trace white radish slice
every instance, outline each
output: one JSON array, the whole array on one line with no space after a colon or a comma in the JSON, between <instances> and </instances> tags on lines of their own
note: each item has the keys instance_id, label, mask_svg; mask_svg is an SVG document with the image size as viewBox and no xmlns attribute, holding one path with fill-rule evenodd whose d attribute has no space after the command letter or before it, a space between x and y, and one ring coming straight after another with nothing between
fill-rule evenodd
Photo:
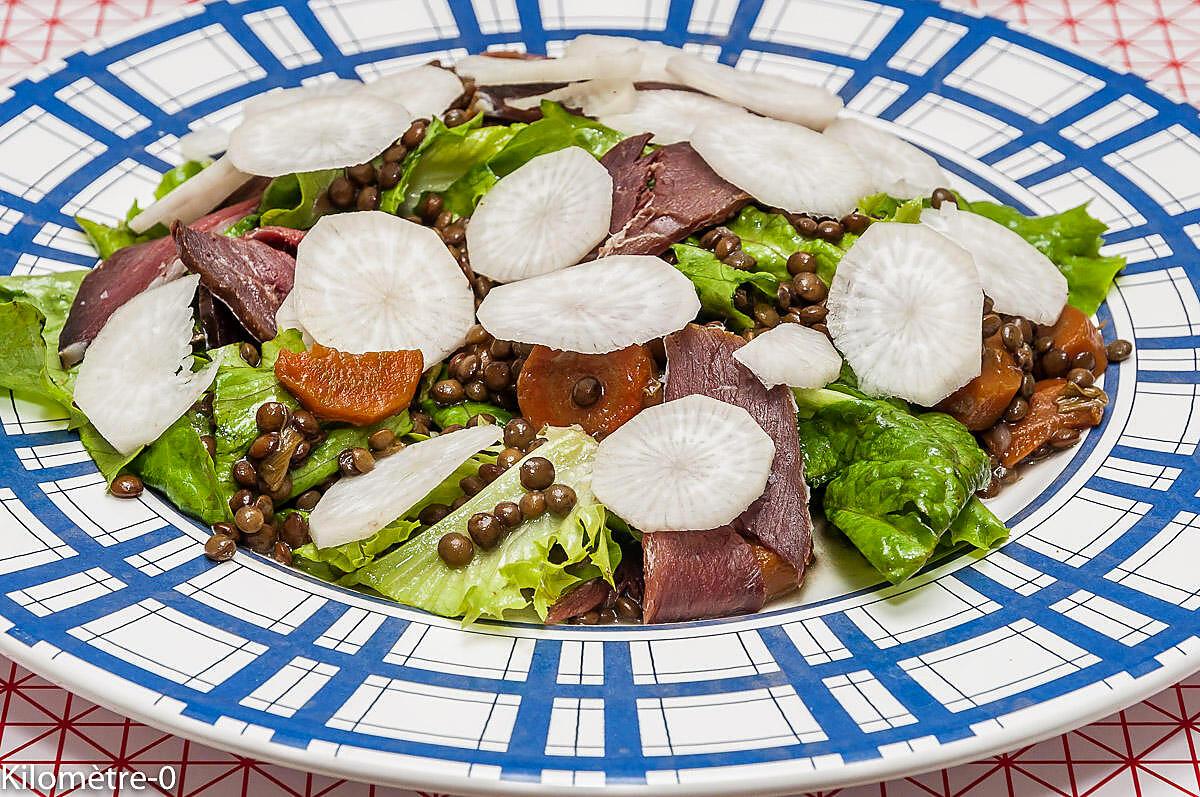
<instances>
[{"instance_id":1,"label":"white radish slice","mask_svg":"<svg viewBox=\"0 0 1200 797\"><path fill-rule=\"evenodd\" d=\"M583 34L568 42L564 49L564 56L569 57L593 56L635 52L642 56L642 61L635 80L654 82L671 82L675 80L667 70L667 63L671 57L684 52L680 49L658 42L637 39L630 37L590 34Z\"/></svg>"},{"instance_id":2,"label":"white radish slice","mask_svg":"<svg viewBox=\"0 0 1200 797\"><path fill-rule=\"evenodd\" d=\"M1051 260L1014 231L984 216L960 210L952 203L945 202L939 210L927 209L922 212L921 221L965 249L973 256L984 293L993 299L995 311L1022 316L1037 324L1053 324L1059 316L1068 296L1068 281Z\"/></svg>"},{"instance_id":3,"label":"white radish slice","mask_svg":"<svg viewBox=\"0 0 1200 797\"><path fill-rule=\"evenodd\" d=\"M744 109L716 98L692 91L665 89L636 91L635 104L630 111L622 113L610 113L602 112L594 114L601 123L628 135L650 132L654 133L653 143L664 145L690 140L694 129L698 124L711 118L728 118L732 116L745 114Z\"/></svg>"},{"instance_id":4,"label":"white radish slice","mask_svg":"<svg viewBox=\"0 0 1200 797\"><path fill-rule=\"evenodd\" d=\"M750 72L707 60L688 53L681 53L670 58L667 69L674 78L685 85L769 117L806 126L815 130L822 130L835 119L844 105L840 97L821 87L799 82L780 75Z\"/></svg>"},{"instance_id":5,"label":"white radish slice","mask_svg":"<svg viewBox=\"0 0 1200 797\"><path fill-rule=\"evenodd\" d=\"M872 395L893 396L931 407L980 373L981 342L978 323L982 312L983 294L973 260L966 250L924 225L882 222L871 225L841 259L829 291L827 324L836 345L858 377L861 388Z\"/></svg>"},{"instance_id":6,"label":"white radish slice","mask_svg":"<svg viewBox=\"0 0 1200 797\"><path fill-rule=\"evenodd\" d=\"M364 86L364 91L402 105L415 117L431 119L441 115L457 99L463 94L464 86L456 74L449 70L427 64L382 77Z\"/></svg>"},{"instance_id":7,"label":"white radish slice","mask_svg":"<svg viewBox=\"0 0 1200 797\"><path fill-rule=\"evenodd\" d=\"M306 99L246 119L232 133L227 157L242 171L262 176L275 177L291 173L337 168L369 161L390 145L407 127L413 117L403 106L363 92L341 96Z\"/></svg>"},{"instance_id":8,"label":"white radish slice","mask_svg":"<svg viewBox=\"0 0 1200 797\"><path fill-rule=\"evenodd\" d=\"M577 263L608 235L611 217L613 184L608 171L590 154L578 147L570 147L536 157L501 179L481 200L467 228L466 237L473 270L501 282L510 282L552 272Z\"/></svg>"},{"instance_id":9,"label":"white radish slice","mask_svg":"<svg viewBox=\"0 0 1200 797\"><path fill-rule=\"evenodd\" d=\"M750 194L761 203L788 211L821 213L839 217L852 211L862 197L872 193L872 180L859 158L845 145L800 126L746 114L739 116L710 117L695 126L691 140L693 147L719 176Z\"/></svg>"},{"instance_id":10,"label":"white radish slice","mask_svg":"<svg viewBox=\"0 0 1200 797\"><path fill-rule=\"evenodd\" d=\"M185 160L196 161L202 161L225 152L228 146L230 131L214 125L207 125L190 131L180 138L178 144L181 153Z\"/></svg>"},{"instance_id":11,"label":"white radish slice","mask_svg":"<svg viewBox=\"0 0 1200 797\"><path fill-rule=\"evenodd\" d=\"M473 78L478 85L491 85L554 82L571 82L595 79L633 79L638 73L641 61L640 54L617 53L595 56L554 58L546 59L522 59L475 55L468 56L455 62L455 70L460 75Z\"/></svg>"},{"instance_id":12,"label":"white radish slice","mask_svg":"<svg viewBox=\"0 0 1200 797\"><path fill-rule=\"evenodd\" d=\"M607 114L621 114L632 110L636 105L638 93L634 87L633 83L626 79L597 79L573 83L540 95L508 100L507 105L520 109L530 109L538 107L542 101L557 102L573 108L579 108L584 114L595 117Z\"/></svg>"},{"instance_id":13,"label":"white radish slice","mask_svg":"<svg viewBox=\"0 0 1200 797\"><path fill-rule=\"evenodd\" d=\"M584 353L604 353L647 342L683 328L702 309L693 284L682 273L659 258L645 255L615 255L492 289L477 310L479 321L496 339L543 345L556 349Z\"/></svg>"},{"instance_id":14,"label":"white radish slice","mask_svg":"<svg viewBox=\"0 0 1200 797\"><path fill-rule=\"evenodd\" d=\"M816 388L823 387L838 378L842 363L841 357L826 335L816 330L794 323L785 323L758 335L734 352L733 357L753 372L768 389L781 384L797 388Z\"/></svg>"},{"instance_id":15,"label":"white radish slice","mask_svg":"<svg viewBox=\"0 0 1200 797\"><path fill-rule=\"evenodd\" d=\"M129 221L130 230L140 234L159 224L169 225L176 220L189 224L213 210L234 191L249 179L251 175L238 170L227 155L218 160L178 186L168 194L152 203Z\"/></svg>"},{"instance_id":16,"label":"white radish slice","mask_svg":"<svg viewBox=\"0 0 1200 797\"><path fill-rule=\"evenodd\" d=\"M312 542L319 548L324 549L370 537L388 524L402 516L448 477L470 457L502 440L502 429L495 425L483 425L437 436L409 446L379 461L371 472L351 478L342 479L329 488L308 518Z\"/></svg>"},{"instance_id":17,"label":"white radish slice","mask_svg":"<svg viewBox=\"0 0 1200 797\"><path fill-rule=\"evenodd\" d=\"M437 233L430 229L382 211L334 214L321 218L299 244L293 293L296 315L303 329L323 345L351 353L404 350L420 350L427 365L438 363L459 345L474 322L474 299L467 279Z\"/></svg>"},{"instance_id":18,"label":"white radish slice","mask_svg":"<svg viewBox=\"0 0 1200 797\"><path fill-rule=\"evenodd\" d=\"M276 88L251 97L244 102L242 108L243 118L248 118L309 99L337 97L357 93L363 89L363 85L360 81L348 79L339 79L331 81L287 88Z\"/></svg>"},{"instance_id":19,"label":"white radish slice","mask_svg":"<svg viewBox=\"0 0 1200 797\"><path fill-rule=\"evenodd\" d=\"M128 455L156 439L194 404L212 383L221 362L215 361L196 373L191 371L193 319L191 305L200 276L190 275L142 292L116 310L87 349L87 355L78 371L73 400L99 432L120 454Z\"/></svg>"},{"instance_id":20,"label":"white radish slice","mask_svg":"<svg viewBox=\"0 0 1200 797\"><path fill-rule=\"evenodd\" d=\"M629 524L645 532L717 529L735 519L764 492L775 454L774 442L745 409L697 393L645 409L600 442L597 450L591 485L596 498Z\"/></svg>"},{"instance_id":21,"label":"white radish slice","mask_svg":"<svg viewBox=\"0 0 1200 797\"><path fill-rule=\"evenodd\" d=\"M866 122L854 119L839 118L826 128L822 134L845 144L860 156L864 166L873 178L876 190L900 198L925 197L948 183L945 173L933 157L914 145L891 133L880 129Z\"/></svg>"}]
</instances>

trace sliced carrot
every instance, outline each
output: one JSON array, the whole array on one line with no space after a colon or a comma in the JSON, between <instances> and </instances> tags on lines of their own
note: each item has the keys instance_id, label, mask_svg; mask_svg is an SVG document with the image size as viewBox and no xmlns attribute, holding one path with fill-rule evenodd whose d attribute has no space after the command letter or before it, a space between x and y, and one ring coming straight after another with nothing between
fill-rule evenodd
<instances>
[{"instance_id":1,"label":"sliced carrot","mask_svg":"<svg viewBox=\"0 0 1200 797\"><path fill-rule=\"evenodd\" d=\"M646 387L654 377L653 360L646 346L637 345L606 354L584 354L554 350L543 346L535 346L527 358L518 378L517 398L522 413L537 429L543 425L566 426L578 424L590 435L608 435L642 409ZM573 398L577 384L589 378L599 381L600 397L588 406L580 406Z\"/></svg>"},{"instance_id":2,"label":"sliced carrot","mask_svg":"<svg viewBox=\"0 0 1200 797\"><path fill-rule=\"evenodd\" d=\"M1072 306L1066 305L1057 322L1046 332L1052 337L1055 347L1062 350L1072 357L1086 351L1091 352L1095 359L1094 375L1098 376L1103 373L1107 365L1107 361L1103 339L1101 332L1083 312Z\"/></svg>"},{"instance_id":3,"label":"sliced carrot","mask_svg":"<svg viewBox=\"0 0 1200 797\"><path fill-rule=\"evenodd\" d=\"M1030 398L1028 413L1022 420L1010 426L1011 440L1006 451L996 453L1005 467L1012 467L1049 442L1054 433L1063 429L1085 429L1098 425L1103 418L1104 406L1098 402L1083 403L1076 408L1063 412L1056 400L1062 392L1067 383L1065 379L1047 379L1037 383L1034 394Z\"/></svg>"},{"instance_id":4,"label":"sliced carrot","mask_svg":"<svg viewBox=\"0 0 1200 797\"><path fill-rule=\"evenodd\" d=\"M961 388L938 404L936 408L949 414L973 431L980 431L991 427L998 421L1019 390L1023 375L1015 360L1002 343L1001 336L997 333L984 341L980 374Z\"/></svg>"},{"instance_id":5,"label":"sliced carrot","mask_svg":"<svg viewBox=\"0 0 1200 797\"><path fill-rule=\"evenodd\" d=\"M316 344L311 351L298 353L282 350L275 365L275 376L305 408L321 419L359 425L367 425L378 422L407 408L411 402L421 378L423 359L420 351L397 351L356 354L345 353Z\"/></svg>"}]
</instances>

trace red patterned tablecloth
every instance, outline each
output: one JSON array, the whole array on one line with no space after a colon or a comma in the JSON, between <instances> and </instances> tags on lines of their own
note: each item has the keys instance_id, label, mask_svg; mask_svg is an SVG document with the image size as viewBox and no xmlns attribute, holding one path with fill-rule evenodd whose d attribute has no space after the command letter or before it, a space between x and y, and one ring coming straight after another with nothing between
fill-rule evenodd
<instances>
[{"instance_id":1,"label":"red patterned tablecloth","mask_svg":"<svg viewBox=\"0 0 1200 797\"><path fill-rule=\"evenodd\" d=\"M181 797L443 797L330 779L232 755L165 734L94 705L0 658L0 794L28 794L49 797L70 793L21 778L58 782L57 772L72 770L107 772L103 787L85 793L115 797L147 791ZM1156 797L1200 794L1200 676L1196 676L1130 709L1069 734L996 757L924 776L805 797ZM1200 0L958 0L951 4L989 13L1143 75L1169 96L1200 102ZM189 0L0 0L0 84L41 60L67 54L88 39L185 4ZM138 788L133 772L142 773L162 786Z\"/></svg>"}]
</instances>

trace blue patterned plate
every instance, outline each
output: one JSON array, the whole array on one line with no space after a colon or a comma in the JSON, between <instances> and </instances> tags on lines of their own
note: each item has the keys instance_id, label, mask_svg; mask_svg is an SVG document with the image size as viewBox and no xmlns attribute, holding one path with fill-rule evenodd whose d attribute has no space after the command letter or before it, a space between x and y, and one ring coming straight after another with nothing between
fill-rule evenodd
<instances>
[{"instance_id":1,"label":"blue patterned plate","mask_svg":"<svg viewBox=\"0 0 1200 797\"><path fill-rule=\"evenodd\" d=\"M205 532L152 494L137 501L113 500L60 413L2 394L0 414L0 651L74 691L155 726L249 755L351 778L490 795L604 785L610 793L762 794L826 788L948 765L1049 736L1138 700L1200 667L1200 520L1194 510L1200 483L1200 304L1194 284L1200 227L1200 124L1195 111L1158 96L1143 83L998 23L911 0L247 0L202 6L42 68L3 93L0 119L0 271L24 273L93 265L93 254L70 220L77 210L112 220L178 158L177 139L194 123L232 123L241 101L272 86L385 73L416 63L494 47L556 52L564 39L592 29L662 39L745 68L794 74L839 91L852 112L876 116L933 153L973 192L1042 213L1086 202L1112 228L1109 247L1131 263L1100 315L1107 336L1136 340L1136 356L1107 372L1110 413L1074 452L1045 462L994 503L1015 529L1011 543L983 558L955 557L901 587L883 587L827 544L800 599L749 617L664 627L547 629L507 623L471 627L337 589L247 554L215 567L201 556Z\"/></svg>"}]
</instances>

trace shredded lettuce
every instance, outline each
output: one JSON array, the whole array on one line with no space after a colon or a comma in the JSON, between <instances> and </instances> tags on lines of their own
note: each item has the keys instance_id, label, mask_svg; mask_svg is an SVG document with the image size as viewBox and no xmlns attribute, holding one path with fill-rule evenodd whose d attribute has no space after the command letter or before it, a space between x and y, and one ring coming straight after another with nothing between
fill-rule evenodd
<instances>
[{"instance_id":1,"label":"shredded lettuce","mask_svg":"<svg viewBox=\"0 0 1200 797\"><path fill-rule=\"evenodd\" d=\"M672 246L676 259L675 267L691 280L697 289L704 313L708 316L728 321L732 327L738 330L751 329L754 325L754 320L736 308L733 301L735 292L742 286L753 289L772 302L780 281L773 274L762 271L749 272L733 268L718 261L713 253L701 247L685 244L677 244Z\"/></svg>"},{"instance_id":2,"label":"shredded lettuce","mask_svg":"<svg viewBox=\"0 0 1200 797\"><path fill-rule=\"evenodd\" d=\"M547 513L512 530L491 550L477 550L470 564L460 568L448 567L437 554L438 541L451 530L466 533L467 520L476 512L488 511L501 501L517 500L523 492L517 467L513 467L440 522L356 573L358 583L394 600L445 616L462 616L467 624L481 617L503 618L505 614L532 606L544 619L550 606L570 588L597 574L612 583L612 574L621 556L605 524L606 511L590 491L591 473L596 444L591 438L574 429L553 429L548 436L548 442L537 449L537 456L547 457L555 466L557 481L571 486L577 494L577 505L563 519Z\"/></svg>"},{"instance_id":3,"label":"shredded lettuce","mask_svg":"<svg viewBox=\"0 0 1200 797\"><path fill-rule=\"evenodd\" d=\"M263 194L259 207L259 223L264 226L280 226L298 229L307 229L313 226L321 216L333 210L326 197L326 189L341 172L341 168L285 175L272 180Z\"/></svg>"},{"instance_id":4,"label":"shredded lettuce","mask_svg":"<svg viewBox=\"0 0 1200 797\"><path fill-rule=\"evenodd\" d=\"M76 222L84 232L102 260L106 259L116 251L127 246L163 237L169 232L165 226L160 224L141 234L134 233L128 226L128 222L142 211L136 199L122 221L114 226L92 221L80 216L75 217ZM188 161L165 172L154 190L155 200L162 198L207 167L211 162Z\"/></svg>"},{"instance_id":5,"label":"shredded lettuce","mask_svg":"<svg viewBox=\"0 0 1200 797\"><path fill-rule=\"evenodd\" d=\"M1029 217L1008 206L986 201L968 202L959 198L959 208L987 217L1015 231L1049 258L1067 278L1069 288L1068 303L1089 315L1093 315L1105 299L1115 277L1127 263L1121 256L1101 256L1100 250L1104 243L1103 235L1108 226L1088 213L1086 204L1061 213L1038 217Z\"/></svg>"},{"instance_id":6,"label":"shredded lettuce","mask_svg":"<svg viewBox=\"0 0 1200 797\"><path fill-rule=\"evenodd\" d=\"M826 389L796 390L800 444L810 485L824 488L823 506L827 519L842 531L880 573L896 584L916 573L929 559L948 530L954 542L968 542L979 547L991 547L1007 533L1002 524L972 495L990 481L990 460L966 428L946 414L933 412L915 415L893 402L869 398L850 385L835 383Z\"/></svg>"},{"instance_id":7,"label":"shredded lettuce","mask_svg":"<svg viewBox=\"0 0 1200 797\"><path fill-rule=\"evenodd\" d=\"M750 205L741 211L737 218L725 225L741 239L741 249L756 259L758 269L769 273L780 281L791 279L785 263L794 252L803 251L814 255L817 261L817 274L828 285L844 252L857 240L857 236L846 234L837 245L818 238L807 238L801 235L783 214L769 213Z\"/></svg>"}]
</instances>

